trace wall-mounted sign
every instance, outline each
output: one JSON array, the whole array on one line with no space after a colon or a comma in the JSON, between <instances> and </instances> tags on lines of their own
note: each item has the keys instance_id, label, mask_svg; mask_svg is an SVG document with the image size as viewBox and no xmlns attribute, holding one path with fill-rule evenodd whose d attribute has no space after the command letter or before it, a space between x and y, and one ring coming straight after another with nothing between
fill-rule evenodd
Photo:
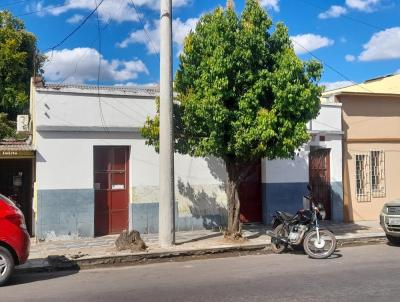
<instances>
[{"instance_id":1,"label":"wall-mounted sign","mask_svg":"<svg viewBox=\"0 0 400 302\"><path fill-rule=\"evenodd\" d=\"M32 150L22 150L24 151L18 150L1 150L0 153L0 158L4 159L11 158L34 158L35 156L35 152Z\"/></svg>"},{"instance_id":2,"label":"wall-mounted sign","mask_svg":"<svg viewBox=\"0 0 400 302\"><path fill-rule=\"evenodd\" d=\"M123 184L113 184L112 186L112 190L123 190L125 189L125 185Z\"/></svg>"}]
</instances>

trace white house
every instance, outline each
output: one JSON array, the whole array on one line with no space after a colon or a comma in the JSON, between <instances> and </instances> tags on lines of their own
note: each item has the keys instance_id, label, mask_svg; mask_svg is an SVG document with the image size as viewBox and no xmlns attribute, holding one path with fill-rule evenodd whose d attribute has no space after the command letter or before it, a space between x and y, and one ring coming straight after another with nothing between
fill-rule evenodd
<instances>
[{"instance_id":1,"label":"white house","mask_svg":"<svg viewBox=\"0 0 400 302\"><path fill-rule=\"evenodd\" d=\"M294 213L302 207L302 196L308 194L307 187L307 183L312 185L314 197L324 205L327 211L328 219L338 222L343 221L343 196L342 173L342 143L341 104L335 103L322 103L320 112L318 117L309 123L308 128L312 138L310 143L300 148L293 160L279 160L265 161L263 167L263 204L264 222L269 222L273 213L277 210L281 210Z\"/></svg>"},{"instance_id":2,"label":"white house","mask_svg":"<svg viewBox=\"0 0 400 302\"><path fill-rule=\"evenodd\" d=\"M156 114L155 99L158 93L158 87L105 87L49 84L45 85L33 85L31 96L31 114L33 134L33 146L36 151L36 162L33 205L37 238L46 238L53 236L80 236L89 237L117 233L124 229L133 228L145 233L158 233L158 206L159 192L158 155L152 146L147 146L139 131L147 117ZM309 128L314 138L310 145L303 147L293 161L265 161L254 167L254 177L243 185L241 197L247 200L242 207L242 222L268 222L270 214L276 209L297 210L309 179L308 154L317 154L316 148L329 149L330 173L328 183L334 193L326 202L331 204L333 220L341 220L342 195L341 190L341 142L340 105L323 104L320 115ZM176 207L176 227L177 231L211 228L226 224L227 214L225 188L226 174L224 164L216 158L196 158L175 154Z\"/></svg>"}]
</instances>

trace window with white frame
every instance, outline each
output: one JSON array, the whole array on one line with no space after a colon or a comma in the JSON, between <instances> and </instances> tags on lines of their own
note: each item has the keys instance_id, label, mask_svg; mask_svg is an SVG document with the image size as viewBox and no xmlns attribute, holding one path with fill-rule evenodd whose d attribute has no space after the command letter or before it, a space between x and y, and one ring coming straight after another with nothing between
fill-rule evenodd
<instances>
[{"instance_id":1,"label":"window with white frame","mask_svg":"<svg viewBox=\"0 0 400 302\"><path fill-rule=\"evenodd\" d=\"M370 201L372 197L385 197L385 162L384 151L371 151L368 153L360 153L355 155L356 163L356 193L358 201Z\"/></svg>"},{"instance_id":2,"label":"window with white frame","mask_svg":"<svg viewBox=\"0 0 400 302\"><path fill-rule=\"evenodd\" d=\"M371 160L371 180L372 196L375 197L384 197L385 195L385 161L384 152L382 151L372 151L370 152Z\"/></svg>"},{"instance_id":3,"label":"window with white frame","mask_svg":"<svg viewBox=\"0 0 400 302\"><path fill-rule=\"evenodd\" d=\"M369 155L367 154L356 154L356 188L357 200L360 201L369 201L370 199L369 173Z\"/></svg>"}]
</instances>

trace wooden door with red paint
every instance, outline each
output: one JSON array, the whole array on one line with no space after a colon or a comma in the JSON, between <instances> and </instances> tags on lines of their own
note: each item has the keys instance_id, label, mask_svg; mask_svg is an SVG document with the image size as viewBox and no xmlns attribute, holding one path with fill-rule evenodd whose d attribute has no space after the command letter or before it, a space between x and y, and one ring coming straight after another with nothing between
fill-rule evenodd
<instances>
[{"instance_id":1,"label":"wooden door with red paint","mask_svg":"<svg viewBox=\"0 0 400 302\"><path fill-rule=\"evenodd\" d=\"M121 146L94 146L94 178L95 200L95 235L100 236L119 233L123 230L128 229L129 209L129 147Z\"/></svg>"},{"instance_id":2,"label":"wooden door with red paint","mask_svg":"<svg viewBox=\"0 0 400 302\"><path fill-rule=\"evenodd\" d=\"M322 203L326 211L326 219L330 220L331 216L331 196L330 173L330 149L316 149L310 151L309 158L309 182L312 188L312 195L315 201Z\"/></svg>"},{"instance_id":3,"label":"wooden door with red paint","mask_svg":"<svg viewBox=\"0 0 400 302\"><path fill-rule=\"evenodd\" d=\"M240 209L240 221L244 223L255 223L262 222L262 211L261 188L262 183L261 176L261 160L259 162L244 166L242 170L249 170L244 180L239 187Z\"/></svg>"}]
</instances>

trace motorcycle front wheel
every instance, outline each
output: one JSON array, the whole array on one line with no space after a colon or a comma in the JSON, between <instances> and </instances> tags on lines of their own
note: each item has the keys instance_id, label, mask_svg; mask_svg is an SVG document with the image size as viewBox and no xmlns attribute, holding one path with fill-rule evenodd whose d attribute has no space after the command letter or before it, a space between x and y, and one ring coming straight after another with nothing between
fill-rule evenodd
<instances>
[{"instance_id":1,"label":"motorcycle front wheel","mask_svg":"<svg viewBox=\"0 0 400 302\"><path fill-rule=\"evenodd\" d=\"M320 238L318 242L317 234L316 230L312 230L306 234L303 244L305 252L312 258L317 259L324 259L330 257L334 252L336 248L336 239L333 233L327 230L319 230Z\"/></svg>"}]
</instances>

